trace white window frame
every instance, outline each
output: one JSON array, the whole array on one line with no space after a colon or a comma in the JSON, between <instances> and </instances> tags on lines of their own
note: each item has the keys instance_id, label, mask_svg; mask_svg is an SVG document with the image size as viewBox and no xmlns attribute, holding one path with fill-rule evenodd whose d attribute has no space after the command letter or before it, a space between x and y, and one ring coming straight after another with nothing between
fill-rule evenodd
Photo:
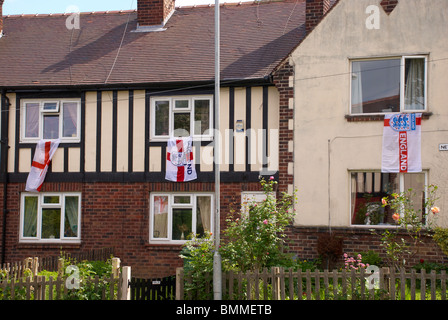
<instances>
[{"instance_id":1,"label":"white window frame","mask_svg":"<svg viewBox=\"0 0 448 320\"><path fill-rule=\"evenodd\" d=\"M353 204L351 196L352 192L351 179L351 173L364 173L362 172L370 173L377 173L375 172L381 173L381 170L363 169L358 170L348 170L349 196L349 221L350 227L357 228L367 228L371 229L376 228L397 228L398 226L390 224L377 225L373 225L353 224L352 221L352 214L351 209ZM405 183L404 178L405 174L414 174L412 173L398 173L399 185L398 192L401 193L405 192ZM428 195L428 184L429 170L423 170L419 173L424 173L424 183L425 199Z\"/></svg>"},{"instance_id":2,"label":"white window frame","mask_svg":"<svg viewBox=\"0 0 448 320\"><path fill-rule=\"evenodd\" d=\"M69 192L61 193L53 192L37 193L25 192L21 194L20 211L20 215L19 242L24 243L81 243L81 201L82 203L81 193L77 192ZM42 239L42 208L56 208L61 209L60 234L60 238ZM78 197L78 233L77 237L64 237L65 215L65 197ZM23 236L24 226L24 218L25 198L28 197L38 197L37 220L37 226L36 237L27 237ZM43 203L45 196L59 196L59 204Z\"/></svg>"},{"instance_id":3,"label":"white window frame","mask_svg":"<svg viewBox=\"0 0 448 320\"><path fill-rule=\"evenodd\" d=\"M20 114L21 120L21 126L20 143L35 143L42 139L43 139L43 127L44 115L59 115L59 138L61 142L70 143L79 143L81 139L81 104L80 99L22 99L21 102ZM77 129L75 137L63 137L63 126L64 110L63 105L66 103L77 103ZM26 137L26 104L30 103L34 103L39 104L39 116L38 133L38 137ZM57 103L57 110L44 110L44 103Z\"/></svg>"},{"instance_id":4,"label":"white window frame","mask_svg":"<svg viewBox=\"0 0 448 320\"><path fill-rule=\"evenodd\" d=\"M426 112L428 111L428 55L405 55L401 56L378 57L372 58L364 58L350 59L350 78L353 71L353 62L371 61L386 60L401 59L400 68L400 112L392 112L395 113L403 113ZM405 59L425 59L425 73L424 82L425 90L424 88L425 100L425 108L418 110L405 110L404 108L405 98L404 93L405 95ZM349 114L357 116L360 115L383 115L387 112L367 113L352 113L352 81L350 80L349 110Z\"/></svg>"},{"instance_id":5,"label":"white window frame","mask_svg":"<svg viewBox=\"0 0 448 320\"><path fill-rule=\"evenodd\" d=\"M185 240L172 240L172 225L173 221L172 208L192 208L192 232L196 233L197 217L196 211L197 207L197 197L204 196L209 196L211 201L210 216L210 232L213 232L214 228L214 193L175 193L152 193L150 196L150 202L149 241L150 243L165 244L183 244L188 241L187 236L190 234L185 234ZM168 210L167 233L167 238L155 238L153 234L154 228L154 198L159 196L168 197ZM189 196L191 200L189 204L174 204L174 196Z\"/></svg>"},{"instance_id":6,"label":"white window frame","mask_svg":"<svg viewBox=\"0 0 448 320\"><path fill-rule=\"evenodd\" d=\"M189 95L187 96L157 96L151 97L150 108L151 108L150 115L151 120L150 127L150 137L151 141L166 141L169 139L174 137L174 113L184 113L189 112L190 116L190 136L192 136L194 141L211 141L213 138L213 114L214 110L213 95ZM196 100L209 100L209 130L208 134L198 135L194 134L194 125L195 103ZM155 130L156 119L155 106L156 101L169 101L169 135L156 135ZM175 102L180 100L188 100L189 104L188 108L175 108Z\"/></svg>"}]
</instances>

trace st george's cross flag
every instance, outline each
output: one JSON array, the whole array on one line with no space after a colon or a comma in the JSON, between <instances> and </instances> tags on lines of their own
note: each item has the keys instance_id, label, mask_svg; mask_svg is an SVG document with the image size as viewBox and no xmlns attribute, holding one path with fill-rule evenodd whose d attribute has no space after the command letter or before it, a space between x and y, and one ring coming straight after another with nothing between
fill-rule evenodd
<instances>
[{"instance_id":1,"label":"st george's cross flag","mask_svg":"<svg viewBox=\"0 0 448 320\"><path fill-rule=\"evenodd\" d=\"M422 172L421 151L421 113L406 113L404 114L386 114L384 120L382 155L382 172L388 173Z\"/></svg>"},{"instance_id":2,"label":"st george's cross flag","mask_svg":"<svg viewBox=\"0 0 448 320\"><path fill-rule=\"evenodd\" d=\"M193 180L197 178L197 175L194 162L192 148L193 146L192 141L192 137L185 138L172 138L168 141L167 146L166 169L166 174L165 176L166 180L177 182L185 182Z\"/></svg>"},{"instance_id":3,"label":"st george's cross flag","mask_svg":"<svg viewBox=\"0 0 448 320\"><path fill-rule=\"evenodd\" d=\"M26 186L25 190L31 192L40 192L43 183L51 160L59 145L60 141L59 139L55 140L41 140L37 143L34 156L29 174L27 179Z\"/></svg>"}]
</instances>

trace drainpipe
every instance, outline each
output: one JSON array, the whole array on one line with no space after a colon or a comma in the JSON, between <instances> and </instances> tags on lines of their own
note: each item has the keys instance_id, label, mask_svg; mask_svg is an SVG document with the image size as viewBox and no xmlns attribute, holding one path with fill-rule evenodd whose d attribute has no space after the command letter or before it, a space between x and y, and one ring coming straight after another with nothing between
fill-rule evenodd
<instances>
[{"instance_id":1,"label":"drainpipe","mask_svg":"<svg viewBox=\"0 0 448 320\"><path fill-rule=\"evenodd\" d=\"M10 103L9 99L6 95L6 90L2 90L1 99L1 107L2 115L1 120L2 124L1 129L1 160L3 171L4 176L3 199L3 209L2 238L2 249L1 264L5 264L6 246L6 234L7 212L8 212L7 205L7 194L8 174L7 170L8 166L8 152L9 148L8 141L8 134L9 112Z\"/></svg>"}]
</instances>

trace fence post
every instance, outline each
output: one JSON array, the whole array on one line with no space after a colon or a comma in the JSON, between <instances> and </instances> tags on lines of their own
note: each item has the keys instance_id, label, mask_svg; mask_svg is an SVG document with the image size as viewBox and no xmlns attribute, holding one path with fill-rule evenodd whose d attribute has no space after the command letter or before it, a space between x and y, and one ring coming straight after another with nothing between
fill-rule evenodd
<instances>
[{"instance_id":1,"label":"fence post","mask_svg":"<svg viewBox=\"0 0 448 320\"><path fill-rule=\"evenodd\" d=\"M129 283L131 279L131 268L130 266L126 266L122 268L122 281L120 285L121 285L121 297L118 298L121 300L130 300L130 290Z\"/></svg>"},{"instance_id":2,"label":"fence post","mask_svg":"<svg viewBox=\"0 0 448 320\"><path fill-rule=\"evenodd\" d=\"M63 271L64 263L64 259L62 258L58 258L58 262L57 267L58 276L62 277L64 275L65 271L64 269Z\"/></svg>"},{"instance_id":3,"label":"fence post","mask_svg":"<svg viewBox=\"0 0 448 320\"><path fill-rule=\"evenodd\" d=\"M112 259L112 271L114 278L118 278L120 272L119 267L120 269L120 262L121 262L119 258L115 257L113 258Z\"/></svg>"},{"instance_id":4,"label":"fence post","mask_svg":"<svg viewBox=\"0 0 448 320\"><path fill-rule=\"evenodd\" d=\"M274 267L272 268L273 270L272 274L273 278L273 295L272 299L275 300L280 300L280 268L278 267Z\"/></svg>"},{"instance_id":5,"label":"fence post","mask_svg":"<svg viewBox=\"0 0 448 320\"><path fill-rule=\"evenodd\" d=\"M184 272L183 268L177 268L176 271L176 294L175 299L178 300L183 300L184 298Z\"/></svg>"}]
</instances>

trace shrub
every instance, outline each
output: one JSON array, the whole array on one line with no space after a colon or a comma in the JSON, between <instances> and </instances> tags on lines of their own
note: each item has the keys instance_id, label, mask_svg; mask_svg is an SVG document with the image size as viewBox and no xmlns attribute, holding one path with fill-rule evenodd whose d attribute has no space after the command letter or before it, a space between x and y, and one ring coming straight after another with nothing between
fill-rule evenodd
<instances>
[{"instance_id":1,"label":"shrub","mask_svg":"<svg viewBox=\"0 0 448 320\"><path fill-rule=\"evenodd\" d=\"M285 229L292 222L294 215L292 208L294 203L294 196L283 193L278 200L274 194L274 188L278 183L271 177L268 182L261 178L260 183L266 197L261 203L252 202L247 205L248 213L240 209L227 219L228 225L227 229L223 232L227 242L221 247L221 252L225 262L228 263L228 268L244 272L249 270L253 271L276 266L285 266L291 263L291 256L284 252L285 240Z\"/></svg>"}]
</instances>

